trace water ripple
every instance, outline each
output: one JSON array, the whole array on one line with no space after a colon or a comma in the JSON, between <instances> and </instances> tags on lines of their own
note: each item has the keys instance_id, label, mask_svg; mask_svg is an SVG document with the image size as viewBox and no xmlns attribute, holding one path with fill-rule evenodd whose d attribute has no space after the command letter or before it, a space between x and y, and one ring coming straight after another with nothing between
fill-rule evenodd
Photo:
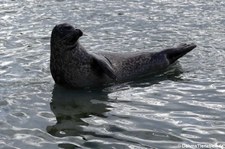
<instances>
[{"instance_id":1,"label":"water ripple","mask_svg":"<svg viewBox=\"0 0 225 149\"><path fill-rule=\"evenodd\" d=\"M225 21L225 2L221 0L212 1L208 0L192 1L166 0L106 1L99 0L89 1L77 0L75 4L74 0L62 0L36 1L24 0L18 1L1 0L0 5L0 115L0 148L139 148L179 148L178 145L187 144L191 145L202 144L223 144L225 131L225 113L224 94L225 90L224 77L225 69L224 60L225 30L223 25ZM188 54L180 60L180 65L176 64L174 68L160 75L135 82L129 82L117 85L100 90L68 90L55 86L50 74L49 65L49 42L52 29L57 23L68 22L83 30L89 36L81 37L81 43L91 51L111 51L115 52L128 51L156 51L185 42L194 42L198 45L197 49Z\"/></svg>"}]
</instances>

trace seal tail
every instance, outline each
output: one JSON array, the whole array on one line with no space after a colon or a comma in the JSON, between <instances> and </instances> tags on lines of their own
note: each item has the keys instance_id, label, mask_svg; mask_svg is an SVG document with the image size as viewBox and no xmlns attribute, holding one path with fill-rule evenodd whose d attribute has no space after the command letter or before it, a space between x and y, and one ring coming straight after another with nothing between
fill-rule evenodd
<instances>
[{"instance_id":1,"label":"seal tail","mask_svg":"<svg viewBox=\"0 0 225 149\"><path fill-rule=\"evenodd\" d=\"M175 48L167 49L162 52L165 54L166 54L167 58L168 59L170 64L174 63L177 60L186 54L191 51L195 48L198 47L193 43L189 44L182 44Z\"/></svg>"}]
</instances>

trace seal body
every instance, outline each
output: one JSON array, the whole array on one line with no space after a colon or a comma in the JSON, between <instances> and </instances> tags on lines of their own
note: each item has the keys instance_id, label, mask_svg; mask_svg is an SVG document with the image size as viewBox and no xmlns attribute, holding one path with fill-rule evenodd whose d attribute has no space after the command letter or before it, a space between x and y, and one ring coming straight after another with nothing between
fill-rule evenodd
<instances>
[{"instance_id":1,"label":"seal body","mask_svg":"<svg viewBox=\"0 0 225 149\"><path fill-rule=\"evenodd\" d=\"M83 34L81 30L76 29L72 26L68 24L64 23L55 26L52 32L51 39L51 46L50 67L51 73L53 78L57 84L69 87L77 88L88 87L93 87L100 86L106 84L126 81L138 78L151 73L165 69L174 62L181 57L196 47L196 44L184 44L177 47L163 50L159 52L152 52L118 53L103 52L99 53L91 53L85 50L85 48L81 46L78 40Z\"/></svg>"},{"instance_id":2,"label":"seal body","mask_svg":"<svg viewBox=\"0 0 225 149\"><path fill-rule=\"evenodd\" d=\"M51 54L50 67L52 76L57 84L69 87L79 88L81 87L98 86L105 83L110 81L111 80L103 71L98 65L93 56L86 51L81 45L77 43L77 46L74 48L77 50L71 49L73 50L65 50L61 56L62 53L58 55Z\"/></svg>"}]
</instances>

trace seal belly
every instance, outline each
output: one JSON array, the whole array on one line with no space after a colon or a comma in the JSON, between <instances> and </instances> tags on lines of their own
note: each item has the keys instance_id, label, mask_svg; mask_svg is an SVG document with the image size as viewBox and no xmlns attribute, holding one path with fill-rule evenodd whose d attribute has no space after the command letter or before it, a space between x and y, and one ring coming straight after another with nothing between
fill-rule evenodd
<instances>
[{"instance_id":1,"label":"seal belly","mask_svg":"<svg viewBox=\"0 0 225 149\"><path fill-rule=\"evenodd\" d=\"M135 79L135 78L144 76L149 74L154 73L165 68L169 66L169 63L165 56L165 55L158 53L144 52L140 53L125 53L121 54L115 53L101 53L110 60L116 73L117 77L117 81L121 81Z\"/></svg>"}]
</instances>

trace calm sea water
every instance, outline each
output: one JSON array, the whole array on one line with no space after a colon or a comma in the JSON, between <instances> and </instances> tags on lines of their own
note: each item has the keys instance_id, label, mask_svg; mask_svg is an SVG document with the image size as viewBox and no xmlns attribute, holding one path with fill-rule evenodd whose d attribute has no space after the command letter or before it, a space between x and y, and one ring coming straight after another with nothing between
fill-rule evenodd
<instances>
[{"instance_id":1,"label":"calm sea water","mask_svg":"<svg viewBox=\"0 0 225 149\"><path fill-rule=\"evenodd\" d=\"M112 1L92 0L1 0L0 5L0 142L0 148L9 149L64 148L68 149L77 148L88 148L105 149L109 148L124 149L141 149L155 148L159 149L174 148L225 148L225 63L225 0L116 0ZM130 51L157 51L186 42L194 42L199 46L181 59L179 63L168 71L162 74L136 82L129 82L95 90L68 90L55 85L49 70L49 60L50 54L49 41L52 28L57 24L67 22L83 30L87 36L82 37L81 42L89 51L111 51L115 52Z\"/></svg>"}]
</instances>

